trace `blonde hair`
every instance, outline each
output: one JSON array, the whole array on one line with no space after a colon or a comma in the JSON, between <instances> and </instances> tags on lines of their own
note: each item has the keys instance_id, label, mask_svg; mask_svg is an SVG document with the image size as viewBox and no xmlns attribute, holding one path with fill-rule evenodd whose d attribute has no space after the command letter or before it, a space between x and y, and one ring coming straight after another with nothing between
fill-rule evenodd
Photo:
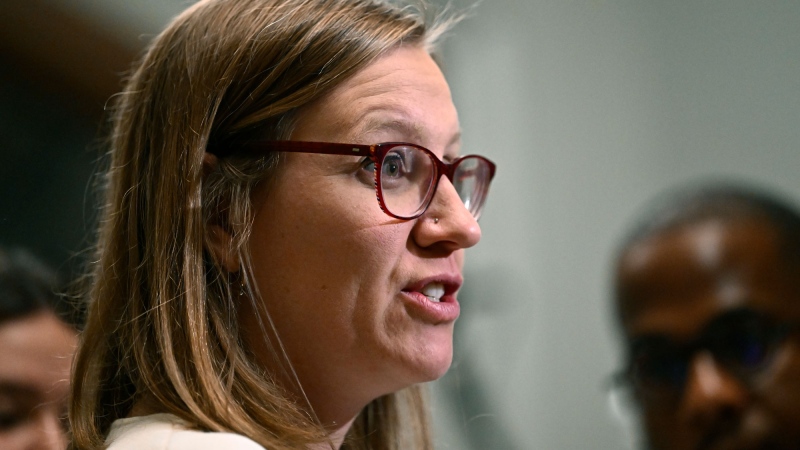
<instances>
[{"instance_id":1,"label":"blonde hair","mask_svg":"<svg viewBox=\"0 0 800 450\"><path fill-rule=\"evenodd\" d=\"M234 236L233 250L237 254L247 241L253 216L250 201L254 186L267 180L279 166L277 156L256 162L234 157L222 159L213 173L204 173L203 156L210 143L254 135L271 139L288 139L297 112L391 49L403 45L419 45L431 52L437 40L456 20L437 18L428 26L426 7L401 8L382 1L358 0L208 0L197 3L179 16L153 41L131 75L124 91L115 98L108 168L104 180L104 203L88 292L89 313L76 363L70 413L73 449L101 448L113 421L128 416L134 403L146 396L161 411L175 414L199 429L240 433L271 449L296 448L327 440L324 429L303 406L292 401L250 356L237 323L237 292L231 292L235 283L210 253L209 223L220 223ZM363 409L349 433L343 448L399 449L431 447L424 394L418 385L377 399Z\"/></svg>"}]
</instances>

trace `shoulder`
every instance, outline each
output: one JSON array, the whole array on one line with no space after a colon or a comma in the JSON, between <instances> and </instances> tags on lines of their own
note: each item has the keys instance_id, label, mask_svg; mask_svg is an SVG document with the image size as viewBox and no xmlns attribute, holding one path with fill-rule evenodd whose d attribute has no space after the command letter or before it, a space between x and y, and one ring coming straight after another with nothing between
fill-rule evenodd
<instances>
[{"instance_id":1,"label":"shoulder","mask_svg":"<svg viewBox=\"0 0 800 450\"><path fill-rule=\"evenodd\" d=\"M247 450L264 450L264 448L248 438L234 433L208 432L188 429L187 424L177 417L170 414L156 414L117 420L113 423L106 442L109 450L193 450L214 449Z\"/></svg>"}]
</instances>

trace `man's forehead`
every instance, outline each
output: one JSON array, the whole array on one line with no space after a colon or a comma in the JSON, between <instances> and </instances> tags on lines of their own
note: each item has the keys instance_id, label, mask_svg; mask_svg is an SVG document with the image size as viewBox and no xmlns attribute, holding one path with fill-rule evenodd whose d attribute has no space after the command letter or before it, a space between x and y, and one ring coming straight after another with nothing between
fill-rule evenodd
<instances>
[{"instance_id":1,"label":"man's forehead","mask_svg":"<svg viewBox=\"0 0 800 450\"><path fill-rule=\"evenodd\" d=\"M646 331L659 330L681 334L690 332L702 323L731 308L750 306L768 313L781 314L792 308L800 312L800 277L792 277L790 271L782 264L773 229L762 224L729 224L708 222L653 236L631 246L620 258L616 283L616 296L618 312L626 333L630 335Z\"/></svg>"}]
</instances>

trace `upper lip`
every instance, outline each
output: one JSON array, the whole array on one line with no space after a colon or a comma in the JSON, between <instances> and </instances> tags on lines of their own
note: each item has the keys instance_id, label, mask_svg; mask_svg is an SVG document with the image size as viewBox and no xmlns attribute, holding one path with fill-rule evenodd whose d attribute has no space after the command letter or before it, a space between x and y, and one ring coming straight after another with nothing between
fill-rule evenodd
<instances>
[{"instance_id":1,"label":"upper lip","mask_svg":"<svg viewBox=\"0 0 800 450\"><path fill-rule=\"evenodd\" d=\"M445 291L445 296L450 296L457 292L463 283L463 277L459 274L441 274L437 275L426 277L410 283L401 290L408 292L421 292L425 286L431 283L439 283L443 284Z\"/></svg>"}]
</instances>

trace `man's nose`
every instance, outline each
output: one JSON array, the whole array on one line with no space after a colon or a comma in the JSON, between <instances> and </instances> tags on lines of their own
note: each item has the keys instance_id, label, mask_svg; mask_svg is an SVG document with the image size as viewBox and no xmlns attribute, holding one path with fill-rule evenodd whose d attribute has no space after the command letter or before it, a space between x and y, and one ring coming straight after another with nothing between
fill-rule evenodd
<instances>
[{"instance_id":1,"label":"man's nose","mask_svg":"<svg viewBox=\"0 0 800 450\"><path fill-rule=\"evenodd\" d=\"M721 422L736 421L748 405L750 394L748 388L736 377L720 365L709 352L705 351L696 354L691 362L680 409L682 418L689 426L702 429L712 426L717 426Z\"/></svg>"}]
</instances>

